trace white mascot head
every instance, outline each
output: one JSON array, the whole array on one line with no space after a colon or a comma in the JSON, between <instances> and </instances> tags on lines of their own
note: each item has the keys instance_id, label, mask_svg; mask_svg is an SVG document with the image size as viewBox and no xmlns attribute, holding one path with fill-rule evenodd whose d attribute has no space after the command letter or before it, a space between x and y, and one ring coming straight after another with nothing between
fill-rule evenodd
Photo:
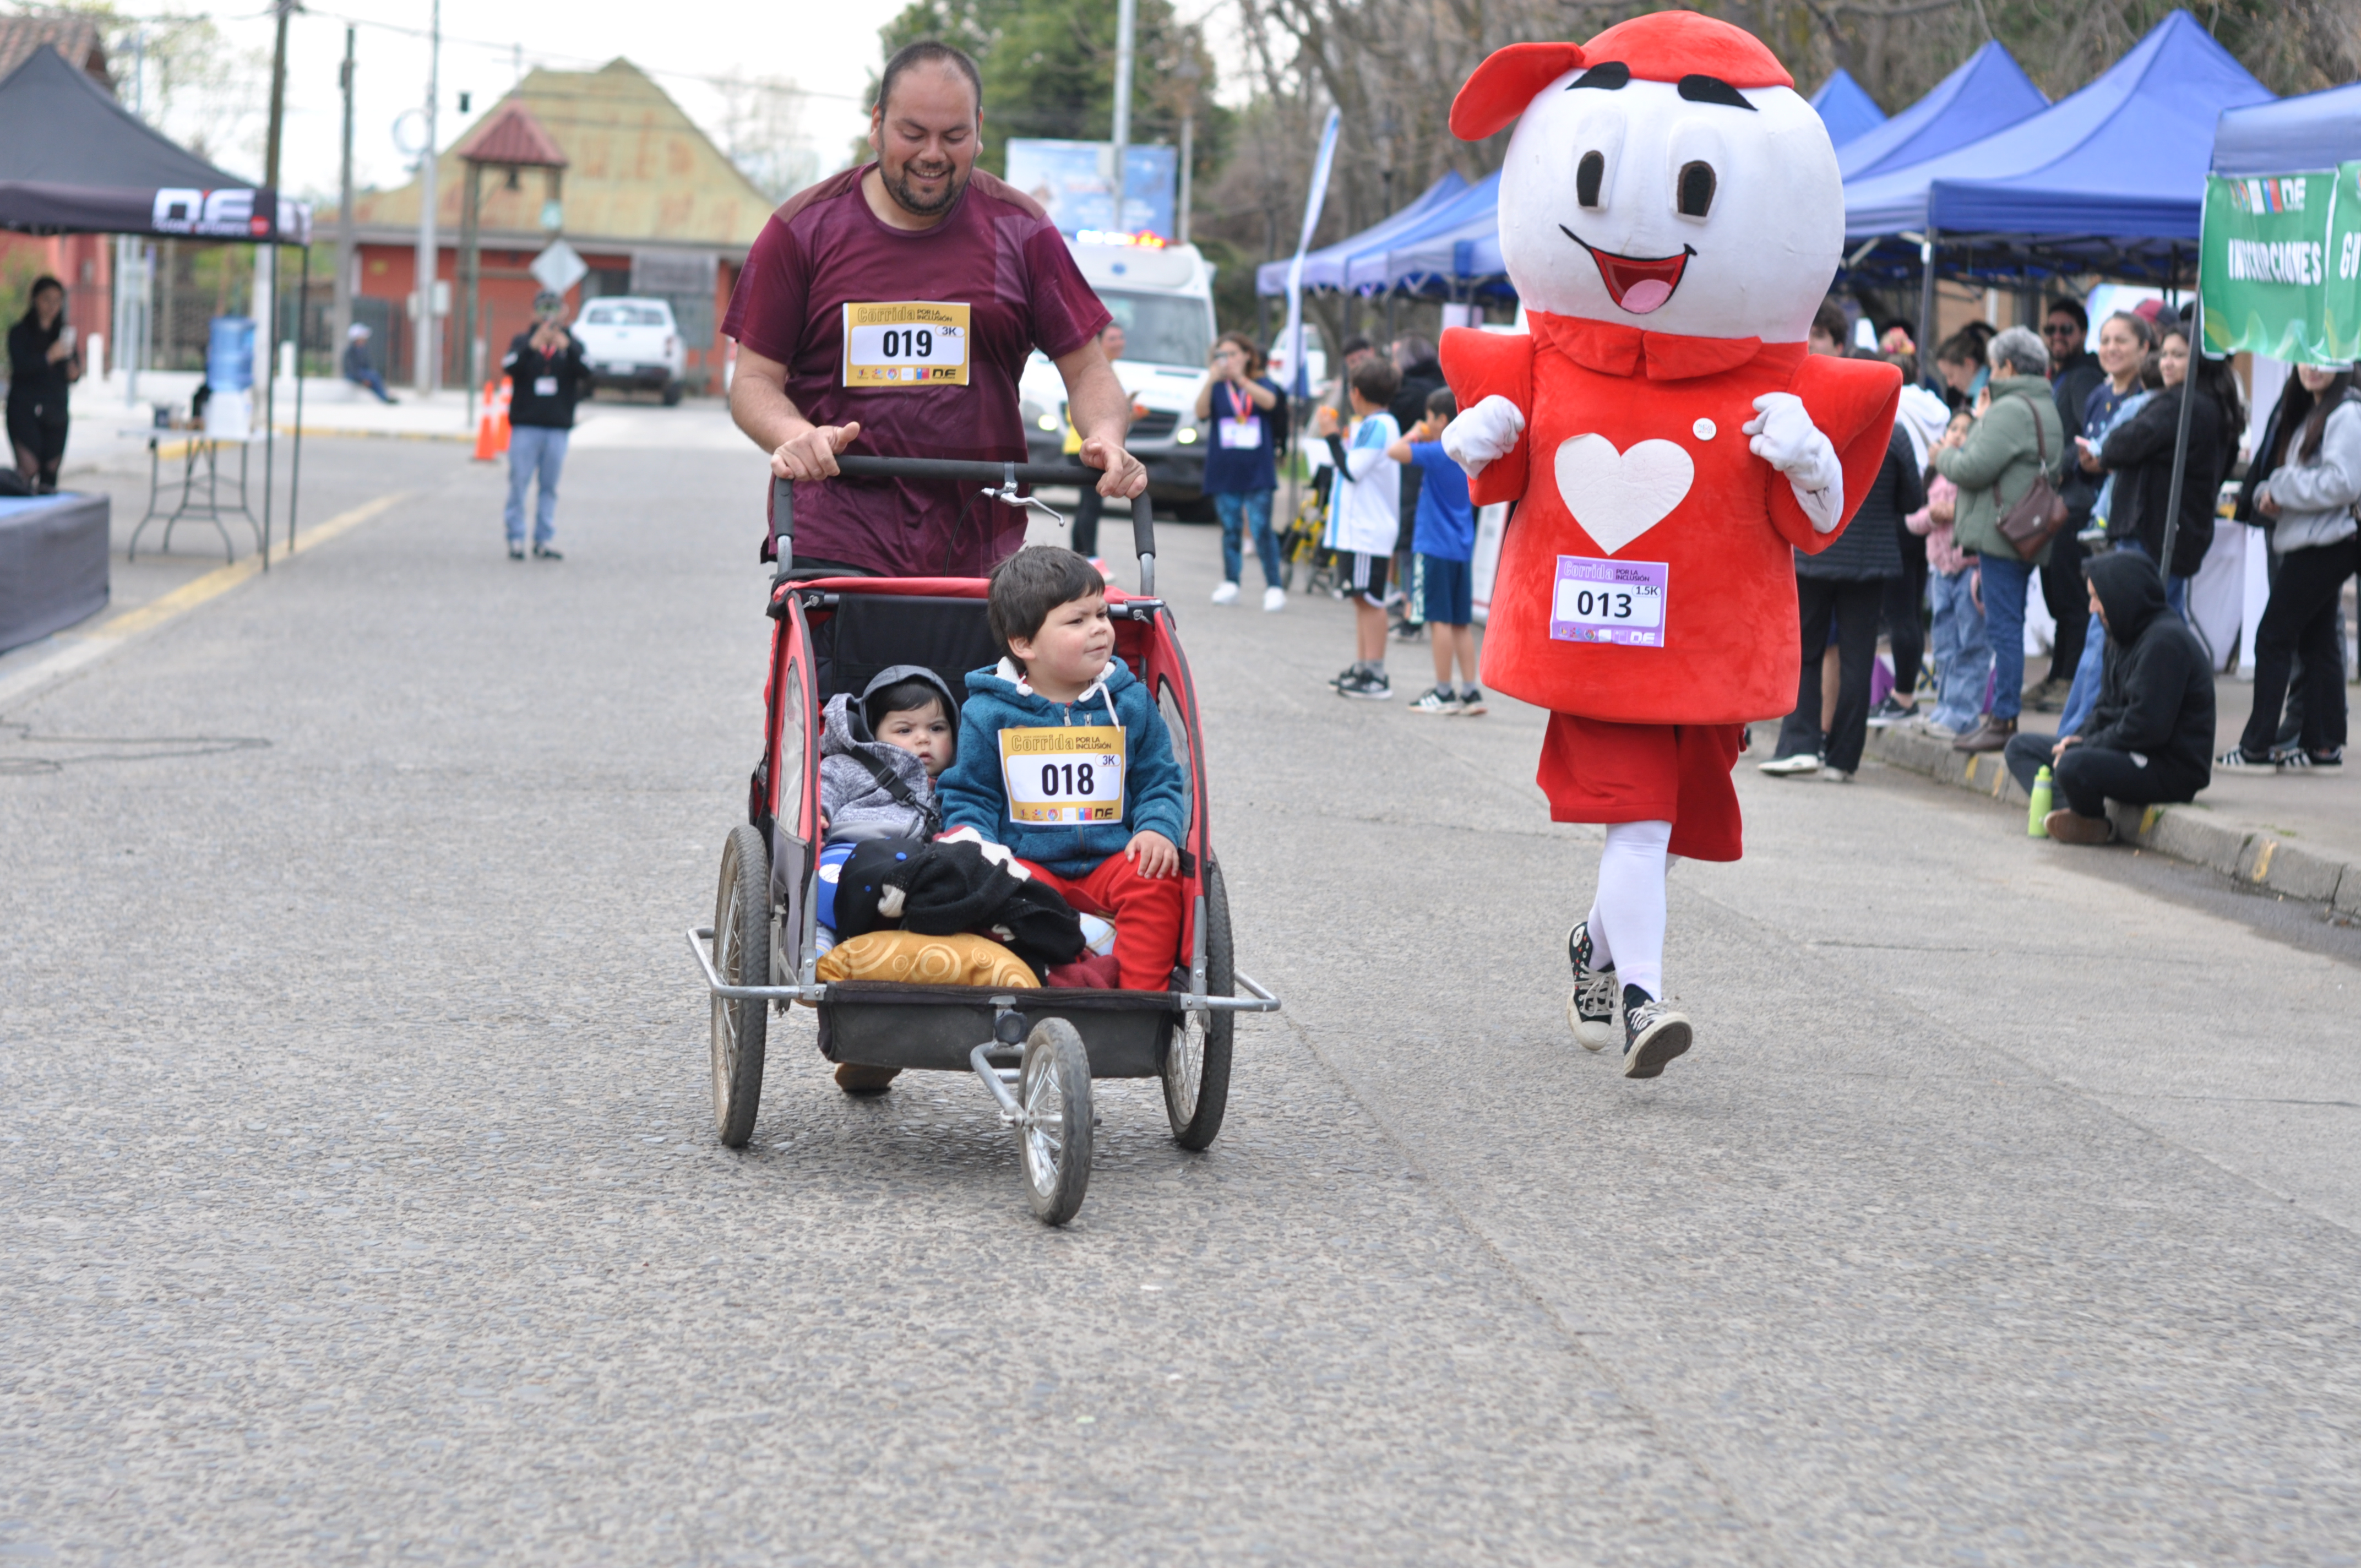
<instances>
[{"instance_id":1,"label":"white mascot head","mask_svg":"<svg viewBox=\"0 0 2361 1568\"><path fill-rule=\"evenodd\" d=\"M1694 12L1658 12L1610 27L1584 45L1525 43L1499 49L1472 74L1453 104L1452 130L1477 140L1518 119L1501 171L1499 225L1505 268L1521 298L1532 309L1686 336L1801 342L1833 278L1843 239L1842 180L1826 127L1773 55L1749 33Z\"/></svg>"}]
</instances>

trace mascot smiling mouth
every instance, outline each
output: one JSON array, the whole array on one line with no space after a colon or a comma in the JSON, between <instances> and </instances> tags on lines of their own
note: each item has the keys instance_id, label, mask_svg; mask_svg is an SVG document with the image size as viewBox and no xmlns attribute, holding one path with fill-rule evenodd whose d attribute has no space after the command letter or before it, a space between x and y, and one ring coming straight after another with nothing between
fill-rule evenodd
<instances>
[{"instance_id":1,"label":"mascot smiling mouth","mask_svg":"<svg viewBox=\"0 0 2361 1568\"><path fill-rule=\"evenodd\" d=\"M1634 258L1598 250L1561 223L1560 231L1591 255L1614 304L1633 314L1650 314L1669 301L1680 283L1687 260L1697 253L1686 245L1678 254L1660 258Z\"/></svg>"}]
</instances>

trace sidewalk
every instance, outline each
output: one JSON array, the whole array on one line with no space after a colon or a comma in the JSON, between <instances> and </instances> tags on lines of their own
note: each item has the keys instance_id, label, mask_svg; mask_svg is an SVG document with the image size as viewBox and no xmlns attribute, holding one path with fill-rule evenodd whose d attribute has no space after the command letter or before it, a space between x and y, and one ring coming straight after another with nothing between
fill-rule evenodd
<instances>
[{"instance_id":1,"label":"sidewalk","mask_svg":"<svg viewBox=\"0 0 2361 1568\"><path fill-rule=\"evenodd\" d=\"M306 378L301 426L304 434L472 444L477 436L477 399L450 389L424 397L397 389L395 404L381 403L367 391L341 379ZM138 403L127 406L120 379L78 386L72 400L72 424L60 476L145 470L153 405L166 403L184 411L200 378L196 372L148 372L140 374ZM694 398L670 410L647 399L626 399L610 391L577 406L576 429L620 421L586 444L668 445L663 432L685 433L690 445L723 448L745 444L731 429L727 439L716 438L712 426L728 426L727 406L721 399ZM296 433L294 386L282 381L273 414L281 439ZM164 433L168 444L195 433Z\"/></svg>"},{"instance_id":2,"label":"sidewalk","mask_svg":"<svg viewBox=\"0 0 2361 1568\"><path fill-rule=\"evenodd\" d=\"M2243 882L2293 898L2331 905L2342 916L2361 916L2361 771L2349 762L2344 769L2291 774L2214 771L2211 785L2191 804L2145 808L2113 807L2119 836L2143 848L2208 867ZM1997 755L1955 752L1948 742L1912 729L1872 729L1868 753L1884 762L1991 796L2023 812L2028 802ZM2251 708L2252 683L2225 676L2216 679L2217 754L2235 743ZM2026 715L2028 732L2055 727L2053 715ZM2348 687L2348 707L2361 696L2361 687Z\"/></svg>"}]
</instances>

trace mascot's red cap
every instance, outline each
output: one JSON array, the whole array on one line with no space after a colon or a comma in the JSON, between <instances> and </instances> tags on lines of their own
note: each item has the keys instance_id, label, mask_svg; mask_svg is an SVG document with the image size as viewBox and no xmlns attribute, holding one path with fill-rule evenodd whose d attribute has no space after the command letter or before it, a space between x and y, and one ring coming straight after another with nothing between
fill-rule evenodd
<instances>
[{"instance_id":1,"label":"mascot's red cap","mask_svg":"<svg viewBox=\"0 0 2361 1568\"><path fill-rule=\"evenodd\" d=\"M1620 61L1636 79L1674 83L1689 75L1711 76L1738 88L1794 87L1792 77L1762 41L1735 26L1690 11L1667 11L1642 16L1610 27L1582 46L1565 43L1520 43L1499 49L1476 69L1454 100L1449 126L1459 138L1477 141L1511 125L1543 87L1570 69Z\"/></svg>"}]
</instances>

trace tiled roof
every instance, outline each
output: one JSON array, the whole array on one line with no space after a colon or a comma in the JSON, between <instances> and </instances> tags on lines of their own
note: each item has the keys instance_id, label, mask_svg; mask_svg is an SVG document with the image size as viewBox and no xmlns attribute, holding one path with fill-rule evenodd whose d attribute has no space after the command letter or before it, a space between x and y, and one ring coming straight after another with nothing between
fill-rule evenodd
<instances>
[{"instance_id":1,"label":"tiled roof","mask_svg":"<svg viewBox=\"0 0 2361 1568\"><path fill-rule=\"evenodd\" d=\"M534 71L488 111L482 125L488 128L511 105L522 105L565 159L563 234L575 243L605 242L742 252L760 233L774 205L737 170L656 83L627 60L619 59L594 71ZM540 245L543 181L527 177L513 191L499 179L485 181L480 223L488 246L505 234ZM355 195L355 218L363 229L416 231L420 192L415 180L399 188ZM457 236L467 172L458 152L478 132L473 130L438 158L437 225L443 235Z\"/></svg>"},{"instance_id":2,"label":"tiled roof","mask_svg":"<svg viewBox=\"0 0 2361 1568\"><path fill-rule=\"evenodd\" d=\"M68 62L87 73L112 94L115 86L107 63L103 41L95 23L85 16L0 16L0 78L5 78L38 48L53 47Z\"/></svg>"},{"instance_id":3,"label":"tiled roof","mask_svg":"<svg viewBox=\"0 0 2361 1568\"><path fill-rule=\"evenodd\" d=\"M507 101L465 137L454 150L456 157L474 162L530 167L566 167L568 159L522 103Z\"/></svg>"}]
</instances>

